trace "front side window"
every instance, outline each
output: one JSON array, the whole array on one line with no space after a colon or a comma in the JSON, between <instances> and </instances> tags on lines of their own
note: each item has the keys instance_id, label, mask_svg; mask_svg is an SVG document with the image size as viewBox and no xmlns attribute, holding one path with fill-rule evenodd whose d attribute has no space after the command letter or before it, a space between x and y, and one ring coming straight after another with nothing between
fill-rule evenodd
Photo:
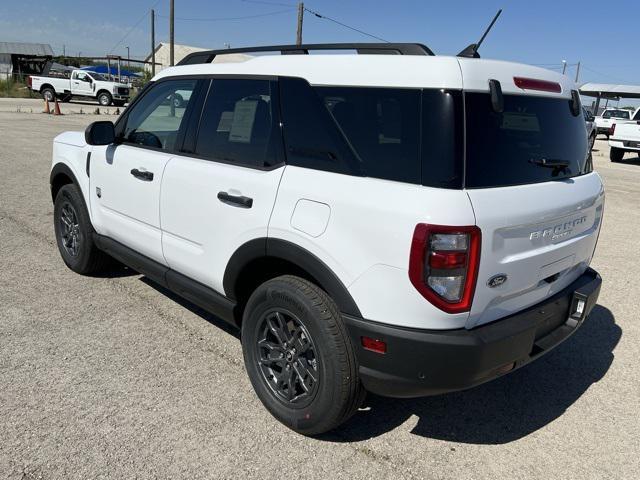
<instances>
[{"instance_id":1,"label":"front side window","mask_svg":"<svg viewBox=\"0 0 640 480\"><path fill-rule=\"evenodd\" d=\"M203 111L195 146L195 154L215 160L232 163L258 167L270 166L279 163L278 144L281 139L279 124L275 83L268 80L240 79L214 79L211 83Z\"/></svg>"},{"instance_id":2,"label":"front side window","mask_svg":"<svg viewBox=\"0 0 640 480\"><path fill-rule=\"evenodd\" d=\"M122 133L121 140L126 143L170 151L176 148L176 143L183 120L197 83L195 79L163 81L151 87L141 100L128 112L125 125Z\"/></svg>"}]
</instances>

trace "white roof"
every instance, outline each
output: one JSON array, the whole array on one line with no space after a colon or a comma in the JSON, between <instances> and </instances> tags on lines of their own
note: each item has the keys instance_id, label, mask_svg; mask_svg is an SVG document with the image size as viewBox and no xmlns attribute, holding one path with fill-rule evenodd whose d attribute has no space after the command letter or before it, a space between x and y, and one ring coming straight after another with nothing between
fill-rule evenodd
<instances>
[{"instance_id":1,"label":"white roof","mask_svg":"<svg viewBox=\"0 0 640 480\"><path fill-rule=\"evenodd\" d=\"M385 87L462 89L488 92L488 79L500 80L503 92L536 95L570 97L572 89L576 89L574 82L568 77L552 71L528 65L492 60L441 56L387 55L318 54L314 55L270 55L258 56L239 63L210 63L179 66L167 68L156 75L155 80L174 75L217 74L284 76L301 77L315 85L374 86ZM562 86L562 94L529 90L525 91L515 86L513 76L520 76L556 82Z\"/></svg>"},{"instance_id":2,"label":"white roof","mask_svg":"<svg viewBox=\"0 0 640 480\"><path fill-rule=\"evenodd\" d=\"M640 85L607 84L593 83L586 83L580 87L580 93L583 95L596 97L599 93L604 98L615 98L619 97L626 98L640 98Z\"/></svg>"}]
</instances>

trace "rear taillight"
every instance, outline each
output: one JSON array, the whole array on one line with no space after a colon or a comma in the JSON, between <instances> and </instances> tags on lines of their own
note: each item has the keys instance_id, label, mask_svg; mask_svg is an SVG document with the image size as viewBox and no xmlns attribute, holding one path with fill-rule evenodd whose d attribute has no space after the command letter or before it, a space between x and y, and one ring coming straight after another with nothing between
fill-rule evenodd
<instances>
[{"instance_id":1,"label":"rear taillight","mask_svg":"<svg viewBox=\"0 0 640 480\"><path fill-rule=\"evenodd\" d=\"M615 132L615 130L616 124L614 123L610 126L609 131L609 136L613 136Z\"/></svg>"},{"instance_id":2,"label":"rear taillight","mask_svg":"<svg viewBox=\"0 0 640 480\"><path fill-rule=\"evenodd\" d=\"M32 78L31 76L27 76L27 85L30 89L32 86Z\"/></svg>"},{"instance_id":3,"label":"rear taillight","mask_svg":"<svg viewBox=\"0 0 640 480\"><path fill-rule=\"evenodd\" d=\"M414 287L428 300L437 307L448 313L457 313L469 311L472 303L476 282L480 256L481 233L479 228L475 226L458 227L423 224L418 224L415 228L410 253L409 276Z\"/></svg>"}]
</instances>

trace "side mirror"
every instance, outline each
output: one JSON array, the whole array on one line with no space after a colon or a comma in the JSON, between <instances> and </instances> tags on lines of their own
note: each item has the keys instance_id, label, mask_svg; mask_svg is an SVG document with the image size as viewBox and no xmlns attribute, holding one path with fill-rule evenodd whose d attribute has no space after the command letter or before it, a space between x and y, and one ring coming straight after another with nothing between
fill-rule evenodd
<instances>
[{"instance_id":1,"label":"side mirror","mask_svg":"<svg viewBox=\"0 0 640 480\"><path fill-rule=\"evenodd\" d=\"M85 140L87 144L96 146L103 145L108 145L115 142L115 133L114 124L110 121L97 121L90 124L85 131Z\"/></svg>"}]
</instances>

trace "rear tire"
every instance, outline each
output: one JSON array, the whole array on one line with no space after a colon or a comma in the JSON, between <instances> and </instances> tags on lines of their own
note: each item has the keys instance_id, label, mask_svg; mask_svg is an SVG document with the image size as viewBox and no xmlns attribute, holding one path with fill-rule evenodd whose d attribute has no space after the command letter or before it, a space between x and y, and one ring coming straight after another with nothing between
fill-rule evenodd
<instances>
[{"instance_id":1,"label":"rear tire","mask_svg":"<svg viewBox=\"0 0 640 480\"><path fill-rule=\"evenodd\" d=\"M294 431L306 435L317 435L334 429L351 417L363 401L365 392L359 380L355 353L337 306L325 292L311 282L298 277L287 275L267 281L255 290L246 305L242 327L242 342L245 366L254 389L264 405L275 418Z\"/></svg>"},{"instance_id":2,"label":"rear tire","mask_svg":"<svg viewBox=\"0 0 640 480\"><path fill-rule=\"evenodd\" d=\"M55 91L51 88L48 87L43 89L42 88L41 92L43 99L44 99L49 102L54 102L56 97Z\"/></svg>"},{"instance_id":3,"label":"rear tire","mask_svg":"<svg viewBox=\"0 0 640 480\"><path fill-rule=\"evenodd\" d=\"M97 98L98 102L101 106L107 106L111 105L112 101L112 97L110 93L106 92L103 92L99 94Z\"/></svg>"},{"instance_id":4,"label":"rear tire","mask_svg":"<svg viewBox=\"0 0 640 480\"><path fill-rule=\"evenodd\" d=\"M610 150L610 160L613 162L620 162L623 158L624 154L624 150L615 147L611 147Z\"/></svg>"},{"instance_id":5,"label":"rear tire","mask_svg":"<svg viewBox=\"0 0 640 480\"><path fill-rule=\"evenodd\" d=\"M113 103L115 106L120 107L124 106L126 102L121 100L114 100Z\"/></svg>"},{"instance_id":6,"label":"rear tire","mask_svg":"<svg viewBox=\"0 0 640 480\"><path fill-rule=\"evenodd\" d=\"M76 273L86 275L105 270L112 265L112 259L96 247L92 237L94 232L82 194L76 184L67 184L62 187L56 196L54 207L54 225L56 240L61 257L67 266Z\"/></svg>"}]
</instances>

